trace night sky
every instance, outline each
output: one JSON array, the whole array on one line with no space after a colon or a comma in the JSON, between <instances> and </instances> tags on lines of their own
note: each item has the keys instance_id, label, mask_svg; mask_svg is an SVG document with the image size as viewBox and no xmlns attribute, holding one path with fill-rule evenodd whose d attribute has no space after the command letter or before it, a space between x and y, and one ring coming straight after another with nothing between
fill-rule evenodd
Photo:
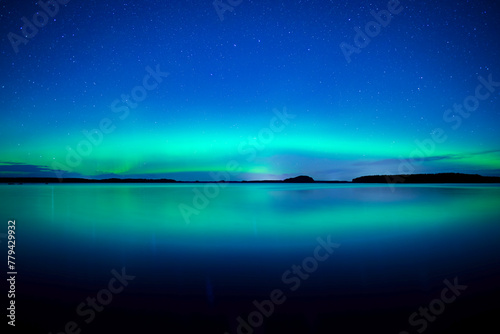
<instances>
[{"instance_id":1,"label":"night sky","mask_svg":"<svg viewBox=\"0 0 500 334\"><path fill-rule=\"evenodd\" d=\"M277 179L304 174L319 180L350 180L361 175L382 174L454 172L500 175L500 4L496 1L377 1L251 1L247 0L197 1L63 1L55 7L42 2L1 0L0 61L0 176L118 177L173 178L179 180L213 180L230 171L230 180Z\"/></svg>"}]
</instances>

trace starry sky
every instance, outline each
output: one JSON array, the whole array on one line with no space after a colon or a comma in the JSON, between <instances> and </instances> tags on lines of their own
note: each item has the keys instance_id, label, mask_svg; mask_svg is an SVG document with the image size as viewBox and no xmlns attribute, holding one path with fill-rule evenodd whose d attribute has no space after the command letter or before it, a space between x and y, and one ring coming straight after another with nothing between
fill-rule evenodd
<instances>
[{"instance_id":1,"label":"starry sky","mask_svg":"<svg viewBox=\"0 0 500 334\"><path fill-rule=\"evenodd\" d=\"M495 1L296 1L205 0L201 1L46 1L0 1L0 176L88 177L93 178L120 177L173 178L179 180L234 180L277 179L304 174L319 180L350 180L361 175L382 174L454 172L500 175L500 42L500 4Z\"/></svg>"}]
</instances>

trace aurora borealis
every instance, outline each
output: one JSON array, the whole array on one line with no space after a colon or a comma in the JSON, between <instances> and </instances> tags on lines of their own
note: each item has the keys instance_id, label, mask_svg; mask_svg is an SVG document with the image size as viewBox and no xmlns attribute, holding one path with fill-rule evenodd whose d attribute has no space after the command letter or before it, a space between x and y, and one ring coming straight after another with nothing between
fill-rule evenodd
<instances>
[{"instance_id":1,"label":"aurora borealis","mask_svg":"<svg viewBox=\"0 0 500 334\"><path fill-rule=\"evenodd\" d=\"M234 180L279 179L304 173L318 180L348 180L363 175L380 174L453 172L500 175L500 43L500 5L492 1L400 1L400 11L385 25L376 23L390 6L399 6L393 1L356 1L347 3L335 1L219 1L151 1L143 2L62 0L58 2L1 2L0 109L0 176L124 177L169 178L180 180L209 180L235 160L241 168L232 174ZM355 45L364 43L347 61L341 45ZM368 43L363 34L372 36Z\"/></svg>"}]
</instances>

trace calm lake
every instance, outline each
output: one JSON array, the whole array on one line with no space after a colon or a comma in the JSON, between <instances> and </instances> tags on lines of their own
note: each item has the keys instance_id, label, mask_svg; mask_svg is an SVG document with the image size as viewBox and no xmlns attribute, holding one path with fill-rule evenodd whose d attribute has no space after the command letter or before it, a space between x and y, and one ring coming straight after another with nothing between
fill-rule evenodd
<instances>
[{"instance_id":1,"label":"calm lake","mask_svg":"<svg viewBox=\"0 0 500 334\"><path fill-rule=\"evenodd\" d=\"M0 210L6 233L8 220L16 221L16 320L19 325L41 333L119 333L367 333L458 333L457 329L478 332L498 315L500 291L500 185L469 185L447 184L419 185L303 184L93 184L26 185L0 185ZM432 314L415 316L409 323L409 316L430 304ZM453 294L445 281L465 287ZM112 271L128 274L129 280L117 280ZM87 298L97 297L99 305L92 307ZM118 288L109 294L111 279ZM5 253L7 241L4 233L1 239Z\"/></svg>"}]
</instances>

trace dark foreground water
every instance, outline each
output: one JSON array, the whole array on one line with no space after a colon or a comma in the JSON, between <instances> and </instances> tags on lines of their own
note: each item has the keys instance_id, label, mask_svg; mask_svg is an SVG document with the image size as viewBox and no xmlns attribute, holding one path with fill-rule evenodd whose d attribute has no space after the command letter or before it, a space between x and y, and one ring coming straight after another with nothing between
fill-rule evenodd
<instances>
[{"instance_id":1,"label":"dark foreground water","mask_svg":"<svg viewBox=\"0 0 500 334\"><path fill-rule=\"evenodd\" d=\"M377 185L326 184L310 185L274 184L187 185L91 185L0 185L0 211L3 229L1 233L7 233L7 221L15 218L16 254L16 332L24 328L33 333L397 333L486 333L488 325L497 325L500 300L500 185L399 185L394 187ZM4 285L2 303L7 322L8 286ZM0 238L3 254L7 255L7 240L4 234Z\"/></svg>"}]
</instances>

